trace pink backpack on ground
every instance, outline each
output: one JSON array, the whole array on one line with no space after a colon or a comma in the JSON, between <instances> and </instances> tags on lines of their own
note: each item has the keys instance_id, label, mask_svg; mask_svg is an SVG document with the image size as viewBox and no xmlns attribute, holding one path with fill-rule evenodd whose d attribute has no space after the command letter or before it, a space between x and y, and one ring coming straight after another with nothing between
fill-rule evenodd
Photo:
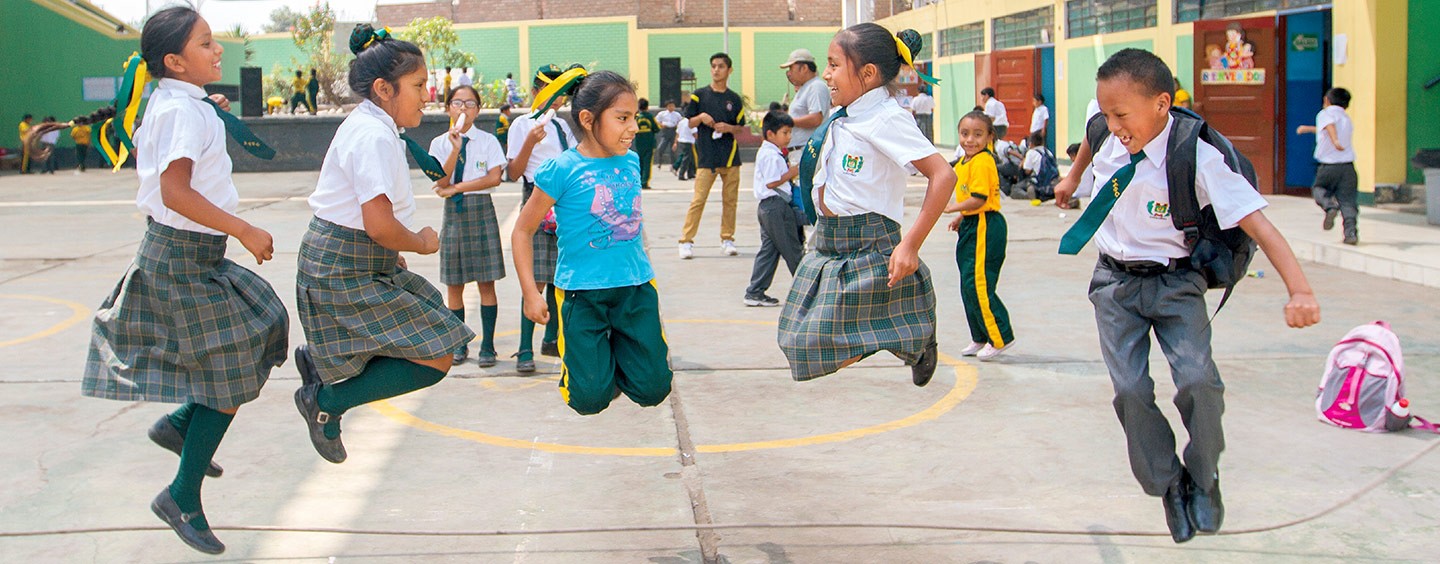
<instances>
[{"instance_id":1,"label":"pink backpack on ground","mask_svg":"<svg viewBox=\"0 0 1440 564\"><path fill-rule=\"evenodd\" d=\"M1425 419L1407 414L1397 416L1394 411L1407 411L1408 401L1397 407L1405 397L1403 377L1403 359L1398 337L1384 320L1351 329L1332 349L1321 377L1316 403L1318 420L1341 427L1371 432L1383 432L1414 428L1440 433L1440 428Z\"/></svg>"}]
</instances>

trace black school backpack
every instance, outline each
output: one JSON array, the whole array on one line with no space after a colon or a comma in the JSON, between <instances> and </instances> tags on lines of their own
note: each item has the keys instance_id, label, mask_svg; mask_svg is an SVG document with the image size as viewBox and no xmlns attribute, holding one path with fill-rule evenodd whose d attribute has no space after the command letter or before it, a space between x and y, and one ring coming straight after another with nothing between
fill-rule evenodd
<instances>
[{"instance_id":1,"label":"black school backpack","mask_svg":"<svg viewBox=\"0 0 1440 564\"><path fill-rule=\"evenodd\" d=\"M1040 151L1041 157L1041 163L1037 172L1035 173L1034 178L1038 186L1047 187L1052 186L1058 181L1060 176L1057 162L1053 153L1047 147L1040 147L1036 150Z\"/></svg>"},{"instance_id":2,"label":"black school backpack","mask_svg":"<svg viewBox=\"0 0 1440 564\"><path fill-rule=\"evenodd\" d=\"M1226 137L1212 128L1197 114L1187 109L1172 106L1170 112L1174 119L1167 147L1167 172L1171 219L1176 229L1183 232L1185 245L1191 250L1191 265L1202 273L1210 289L1225 288L1219 307L1223 307L1237 282L1245 277L1256 250L1256 243L1240 228L1220 229L1212 207L1201 209L1195 189L1196 157L1196 143L1202 140L1218 150L1229 168L1244 177L1249 184L1258 191L1258 184L1253 165ZM1091 118L1087 125L1087 139L1093 152L1097 152L1110 134L1103 112Z\"/></svg>"}]
</instances>

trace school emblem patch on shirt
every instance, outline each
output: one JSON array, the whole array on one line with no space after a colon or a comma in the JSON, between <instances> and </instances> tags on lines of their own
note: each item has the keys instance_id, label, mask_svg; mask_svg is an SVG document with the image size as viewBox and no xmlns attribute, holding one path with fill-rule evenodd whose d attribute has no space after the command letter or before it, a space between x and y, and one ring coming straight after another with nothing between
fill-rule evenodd
<instances>
[{"instance_id":1,"label":"school emblem patch on shirt","mask_svg":"<svg viewBox=\"0 0 1440 564\"><path fill-rule=\"evenodd\" d=\"M857 156L845 154L842 160L842 167L844 172L848 174L854 175L859 173L863 167L864 160L862 156Z\"/></svg>"},{"instance_id":2,"label":"school emblem patch on shirt","mask_svg":"<svg viewBox=\"0 0 1440 564\"><path fill-rule=\"evenodd\" d=\"M1150 214L1150 218L1155 219L1168 219L1170 215L1169 207L1168 203L1159 203L1152 200L1147 205L1147 209Z\"/></svg>"}]
</instances>

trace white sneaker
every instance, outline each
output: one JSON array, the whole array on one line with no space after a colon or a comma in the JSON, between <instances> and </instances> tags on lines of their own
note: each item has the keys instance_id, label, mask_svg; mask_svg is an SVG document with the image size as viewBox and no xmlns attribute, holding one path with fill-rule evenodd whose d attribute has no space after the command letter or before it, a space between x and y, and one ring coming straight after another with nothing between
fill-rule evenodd
<instances>
[{"instance_id":1,"label":"white sneaker","mask_svg":"<svg viewBox=\"0 0 1440 564\"><path fill-rule=\"evenodd\" d=\"M733 241L729 240L722 240L722 249L725 254L729 256L734 256L738 255L738 251Z\"/></svg>"},{"instance_id":2,"label":"white sneaker","mask_svg":"<svg viewBox=\"0 0 1440 564\"><path fill-rule=\"evenodd\" d=\"M693 259L693 243L680 243L678 249L679 257L682 259Z\"/></svg>"},{"instance_id":3,"label":"white sneaker","mask_svg":"<svg viewBox=\"0 0 1440 564\"><path fill-rule=\"evenodd\" d=\"M987 343L973 342L961 351L962 357L969 357L974 356L987 346Z\"/></svg>"},{"instance_id":4,"label":"white sneaker","mask_svg":"<svg viewBox=\"0 0 1440 564\"><path fill-rule=\"evenodd\" d=\"M984 361L988 361L992 360L998 356L1004 351L1013 346L1014 341L1011 342L1002 347L998 348L993 347L993 345L987 343L976 355L979 360Z\"/></svg>"}]
</instances>

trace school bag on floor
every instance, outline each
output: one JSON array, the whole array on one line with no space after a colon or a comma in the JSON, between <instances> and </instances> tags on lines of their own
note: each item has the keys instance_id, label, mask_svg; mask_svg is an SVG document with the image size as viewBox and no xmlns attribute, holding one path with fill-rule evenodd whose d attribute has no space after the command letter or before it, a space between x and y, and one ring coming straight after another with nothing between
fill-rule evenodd
<instances>
[{"instance_id":1,"label":"school bag on floor","mask_svg":"<svg viewBox=\"0 0 1440 564\"><path fill-rule=\"evenodd\" d=\"M1220 229L1212 207L1201 208L1195 191L1196 149L1198 141L1209 144L1221 153L1228 168L1244 177L1252 188L1259 189L1253 165L1224 135L1210 127L1199 115L1185 108L1171 107L1170 114L1174 119L1167 145L1166 173L1169 187L1169 207L1173 226L1184 234L1184 243L1191 252L1191 265L1205 276L1209 289L1225 288L1216 311L1224 307L1236 283L1245 278L1257 244L1240 228ZM1086 136L1092 151L1096 153L1110 134L1104 113L1092 117L1087 125Z\"/></svg>"},{"instance_id":2,"label":"school bag on floor","mask_svg":"<svg viewBox=\"0 0 1440 564\"><path fill-rule=\"evenodd\" d=\"M1351 329L1332 349L1322 373L1316 401L1317 416L1320 421L1341 427L1369 432L1383 432L1414 428L1440 433L1440 428L1419 416L1396 416L1392 410L1403 411L1395 407L1406 397L1403 376L1403 359L1398 337L1384 320Z\"/></svg>"}]
</instances>

